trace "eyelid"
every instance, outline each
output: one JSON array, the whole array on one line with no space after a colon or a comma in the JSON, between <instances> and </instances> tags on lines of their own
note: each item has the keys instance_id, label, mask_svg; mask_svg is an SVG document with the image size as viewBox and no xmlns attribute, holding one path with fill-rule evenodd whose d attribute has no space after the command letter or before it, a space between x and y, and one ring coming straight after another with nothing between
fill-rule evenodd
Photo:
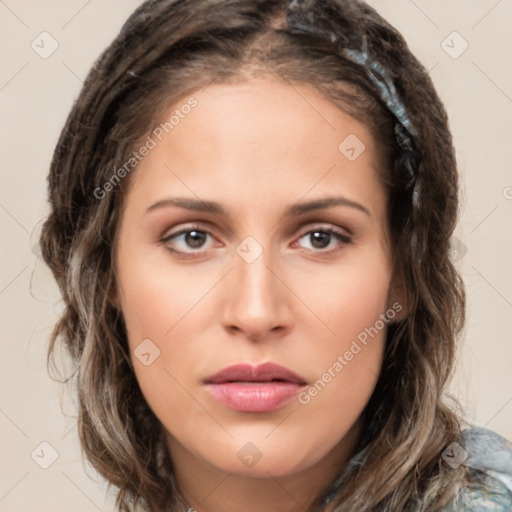
<instances>
[{"instance_id":1,"label":"eyelid","mask_svg":"<svg viewBox=\"0 0 512 512\"><path fill-rule=\"evenodd\" d=\"M334 248L328 249L321 249L315 250L316 249L301 248L305 251L313 255L319 255L325 257L333 256L343 250L348 244L353 244L352 235L344 233L341 229L333 225L324 226L326 225L316 225L311 227L310 227L297 237L297 241L293 243L294 247L303 237L315 232L322 231L331 234L338 242Z\"/></svg>"},{"instance_id":2,"label":"eyelid","mask_svg":"<svg viewBox=\"0 0 512 512\"><path fill-rule=\"evenodd\" d=\"M192 231L200 231L205 233L210 236L214 237L211 231L211 229L199 224L192 224L190 225L186 225L177 230L172 232L168 234L164 234L161 238L161 242L165 243L166 242L173 238Z\"/></svg>"},{"instance_id":3,"label":"eyelid","mask_svg":"<svg viewBox=\"0 0 512 512\"><path fill-rule=\"evenodd\" d=\"M313 226L308 226L302 233L299 237L300 238L309 233L313 231L323 231L332 232L344 238L348 239L352 238L353 234L346 229L345 228L341 228L332 224L326 223L313 223Z\"/></svg>"},{"instance_id":4,"label":"eyelid","mask_svg":"<svg viewBox=\"0 0 512 512\"><path fill-rule=\"evenodd\" d=\"M315 231L322 231L330 233L336 237L342 246L347 244L352 243L352 234L346 229L341 228L332 224L326 223L312 223L310 222L308 226L301 230L300 234L296 238L294 244L303 237ZM160 242L164 245L172 239L192 231L199 231L213 238L216 238L210 229L196 222L195 224L185 225L176 231L172 232L161 237ZM193 258L196 254L198 257L204 253L205 249L192 250L189 252L176 250L168 247L172 252ZM340 250L340 247L328 250L311 250L315 252L322 254L329 254Z\"/></svg>"}]
</instances>

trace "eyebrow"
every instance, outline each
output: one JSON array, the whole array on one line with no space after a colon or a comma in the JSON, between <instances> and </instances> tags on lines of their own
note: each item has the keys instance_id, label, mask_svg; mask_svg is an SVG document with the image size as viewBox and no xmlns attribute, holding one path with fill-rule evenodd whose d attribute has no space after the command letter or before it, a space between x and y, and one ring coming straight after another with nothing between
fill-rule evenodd
<instances>
[{"instance_id":1,"label":"eyebrow","mask_svg":"<svg viewBox=\"0 0 512 512\"><path fill-rule=\"evenodd\" d=\"M357 202L341 196L332 196L305 202L297 203L293 205L285 212L285 216L299 216L312 211L338 206L350 207L358 210L371 217L369 209ZM176 197L174 198L166 198L158 201L147 208L146 213L168 206L177 206L188 210L211 213L222 216L229 217L229 215L223 207L217 202Z\"/></svg>"}]
</instances>

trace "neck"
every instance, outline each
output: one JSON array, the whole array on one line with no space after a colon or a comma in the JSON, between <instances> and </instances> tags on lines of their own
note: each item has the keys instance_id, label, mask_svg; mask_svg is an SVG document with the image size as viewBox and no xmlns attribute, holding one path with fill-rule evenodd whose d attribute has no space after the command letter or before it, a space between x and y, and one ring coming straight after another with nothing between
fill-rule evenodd
<instances>
[{"instance_id":1,"label":"neck","mask_svg":"<svg viewBox=\"0 0 512 512\"><path fill-rule=\"evenodd\" d=\"M358 422L336 446L315 464L299 472L278 477L269 474L268 478L257 478L223 472L190 452L167 432L166 440L175 468L175 480L180 492L190 507L190 512L194 509L198 512L261 512L294 512L308 510L319 494L326 489L353 454L360 437L360 426Z\"/></svg>"}]
</instances>

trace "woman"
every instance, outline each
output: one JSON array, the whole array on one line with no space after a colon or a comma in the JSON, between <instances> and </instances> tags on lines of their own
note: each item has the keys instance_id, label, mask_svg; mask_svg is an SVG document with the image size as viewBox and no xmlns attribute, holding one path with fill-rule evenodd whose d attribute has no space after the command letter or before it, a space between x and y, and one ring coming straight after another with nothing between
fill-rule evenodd
<instances>
[{"instance_id":1,"label":"woman","mask_svg":"<svg viewBox=\"0 0 512 512\"><path fill-rule=\"evenodd\" d=\"M368 5L354 1L147 1L133 14L91 71L57 144L49 176L50 212L41 237L43 255L60 286L67 309L54 330L49 356L58 338L64 341L76 365L80 441L90 462L118 490L118 510L372 511L511 510L512 455L504 439L486 429L466 429L442 396L454 362L456 342L463 325L465 300L463 284L448 256L457 214L457 169L446 113L428 75L399 34Z\"/></svg>"}]
</instances>

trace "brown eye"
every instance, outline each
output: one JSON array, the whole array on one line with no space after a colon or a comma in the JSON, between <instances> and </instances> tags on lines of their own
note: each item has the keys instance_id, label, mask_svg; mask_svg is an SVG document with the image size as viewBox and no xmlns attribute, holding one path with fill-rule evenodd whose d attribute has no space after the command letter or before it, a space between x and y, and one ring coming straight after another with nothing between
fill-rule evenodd
<instances>
[{"instance_id":1,"label":"brown eye","mask_svg":"<svg viewBox=\"0 0 512 512\"><path fill-rule=\"evenodd\" d=\"M201 231L194 230L183 233L185 235L184 242L190 247L195 248L199 248L203 245L206 238L206 233Z\"/></svg>"},{"instance_id":2,"label":"brown eye","mask_svg":"<svg viewBox=\"0 0 512 512\"><path fill-rule=\"evenodd\" d=\"M346 235L331 228L315 228L305 233L299 238L309 240L311 247L306 249L314 250L318 250L321 252L331 252L331 250L324 250L331 245L335 245L332 250L336 250L336 245L342 245L350 243L351 239Z\"/></svg>"},{"instance_id":3,"label":"brown eye","mask_svg":"<svg viewBox=\"0 0 512 512\"><path fill-rule=\"evenodd\" d=\"M179 230L181 231L169 235L162 239L162 242L171 250L178 253L191 254L200 249L203 249L206 244L207 237L212 236L210 233L197 227L188 227L190 228Z\"/></svg>"}]
</instances>

